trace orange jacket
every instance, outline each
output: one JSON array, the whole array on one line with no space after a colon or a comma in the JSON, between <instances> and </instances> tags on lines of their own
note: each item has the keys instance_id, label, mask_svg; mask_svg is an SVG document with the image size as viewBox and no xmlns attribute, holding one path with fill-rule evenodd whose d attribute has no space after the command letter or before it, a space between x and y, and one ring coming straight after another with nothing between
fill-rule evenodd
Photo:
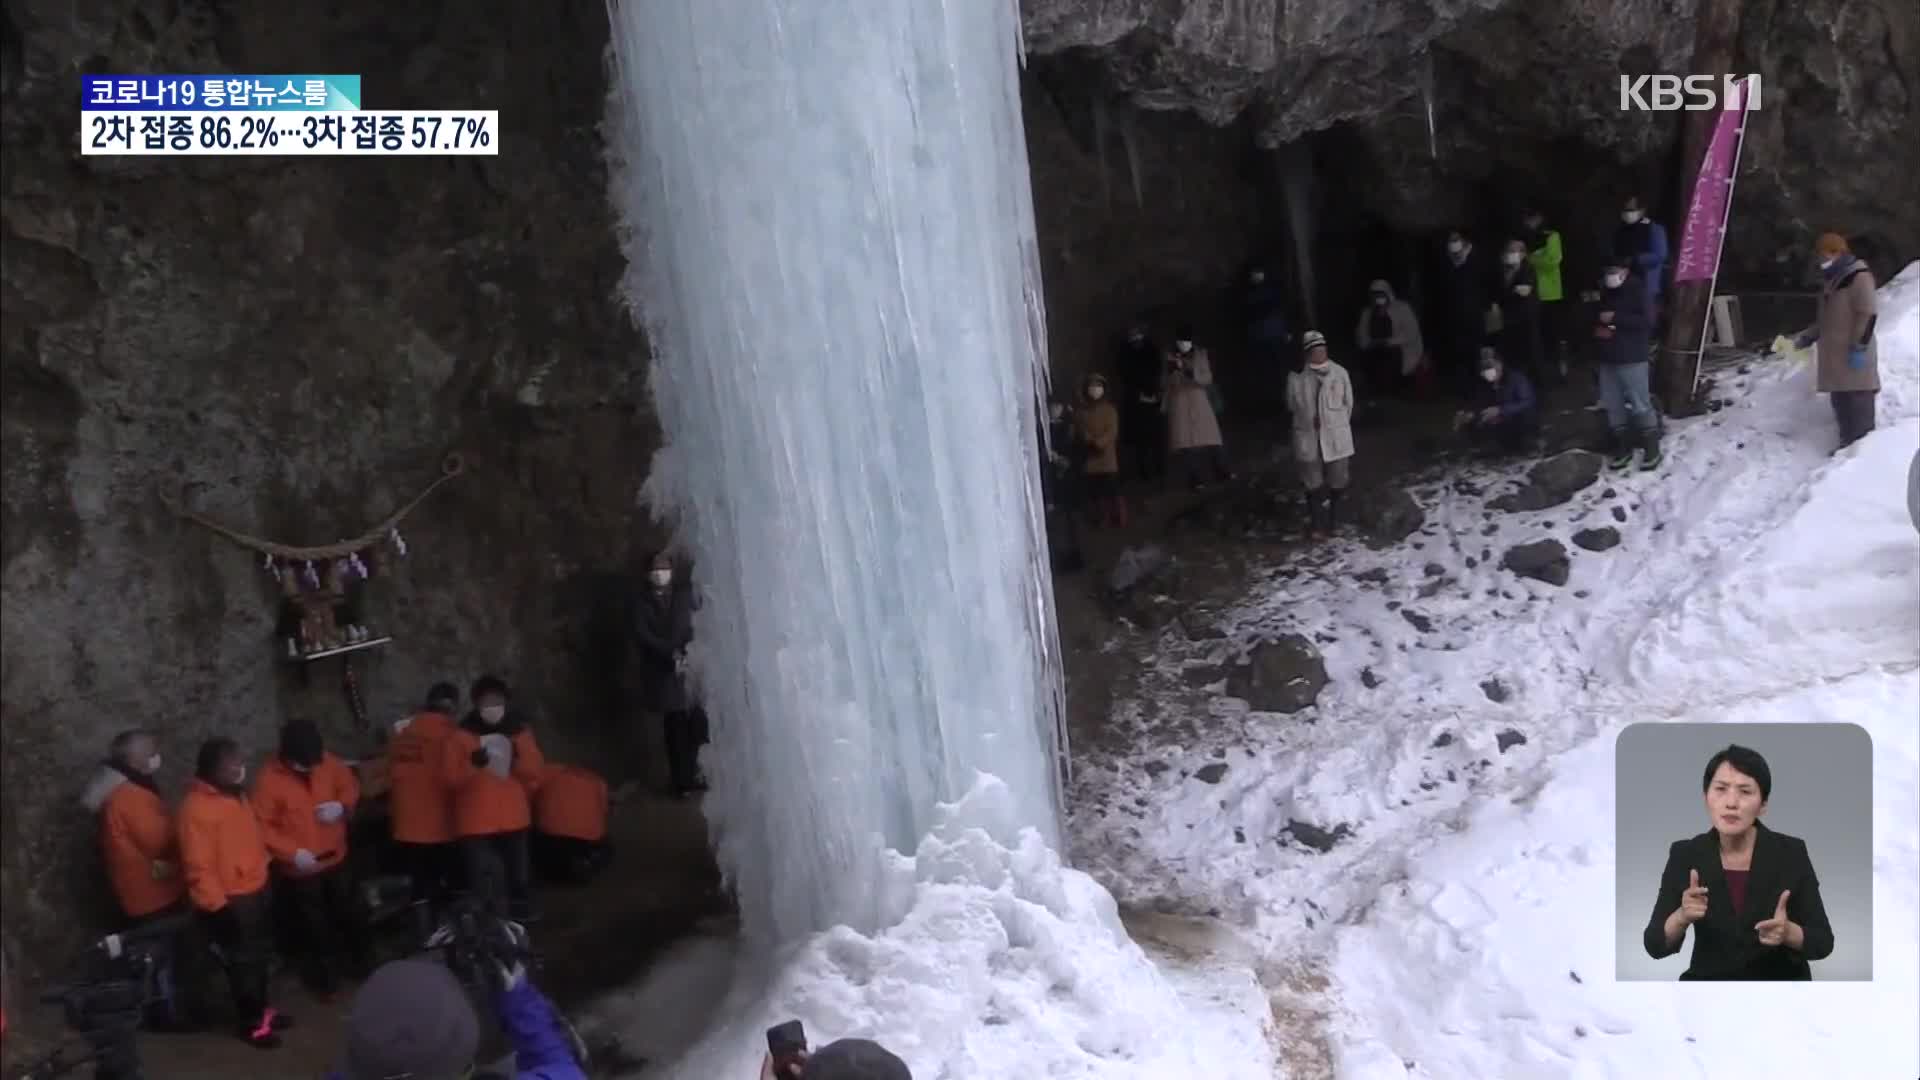
<instances>
[{"instance_id":1,"label":"orange jacket","mask_svg":"<svg viewBox=\"0 0 1920 1080\"><path fill-rule=\"evenodd\" d=\"M266 759L255 782L252 801L266 848L282 870L292 872L296 850L307 849L318 862L309 873L331 868L345 859L348 849L347 821L359 798L359 784L344 761L328 751L309 773L301 775L276 756ZM331 801L342 803L343 815L333 823L321 822L316 815L316 806Z\"/></svg>"},{"instance_id":2,"label":"orange jacket","mask_svg":"<svg viewBox=\"0 0 1920 1080\"><path fill-rule=\"evenodd\" d=\"M98 814L100 851L111 885L125 916L137 920L179 902L185 892L179 864L177 833L171 815L158 793L109 766L104 766L87 790L84 802Z\"/></svg>"},{"instance_id":3,"label":"orange jacket","mask_svg":"<svg viewBox=\"0 0 1920 1080\"><path fill-rule=\"evenodd\" d=\"M597 842L606 839L609 797L607 782L593 770L571 765L548 765L544 771L534 801L534 820L537 831L548 835Z\"/></svg>"},{"instance_id":4,"label":"orange jacket","mask_svg":"<svg viewBox=\"0 0 1920 1080\"><path fill-rule=\"evenodd\" d=\"M387 747L390 783L389 807L392 839L403 843L434 844L450 841L454 836L451 809L451 793L445 780L444 743L454 732L452 718L441 712L423 711L399 723Z\"/></svg>"},{"instance_id":5,"label":"orange jacket","mask_svg":"<svg viewBox=\"0 0 1920 1080\"><path fill-rule=\"evenodd\" d=\"M192 906L203 912L218 912L226 906L229 897L253 894L266 887L268 879L268 854L250 802L244 795L229 795L203 780L193 781L178 810L179 845L183 875Z\"/></svg>"},{"instance_id":6,"label":"orange jacket","mask_svg":"<svg viewBox=\"0 0 1920 1080\"><path fill-rule=\"evenodd\" d=\"M526 829L531 825L529 794L538 784L545 761L530 729L523 725L511 738L513 757L508 777L497 776L487 767L474 765L470 756L481 747L480 736L464 727L456 730L444 743L443 758L444 775L452 792L452 811L455 834L460 837L484 836Z\"/></svg>"}]
</instances>

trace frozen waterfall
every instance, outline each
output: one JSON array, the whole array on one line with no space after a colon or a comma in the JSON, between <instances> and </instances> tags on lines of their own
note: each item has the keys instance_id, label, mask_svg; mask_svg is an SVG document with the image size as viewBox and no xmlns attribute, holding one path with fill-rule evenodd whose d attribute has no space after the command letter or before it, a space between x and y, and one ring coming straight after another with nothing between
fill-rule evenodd
<instances>
[{"instance_id":1,"label":"frozen waterfall","mask_svg":"<svg viewBox=\"0 0 1920 1080\"><path fill-rule=\"evenodd\" d=\"M765 945L840 923L868 930L879 915L882 848L911 852L932 825L935 802L958 799L984 771L1008 784L1024 818L1059 844L1062 681L1038 485L1036 399L1046 391L1044 318L1019 91L1020 23L1016 0L612 0L614 200L629 230L627 294L656 351L650 385L666 439L644 493L695 553L702 601L688 667L713 716L707 808L721 866L738 893L747 935Z\"/></svg>"}]
</instances>

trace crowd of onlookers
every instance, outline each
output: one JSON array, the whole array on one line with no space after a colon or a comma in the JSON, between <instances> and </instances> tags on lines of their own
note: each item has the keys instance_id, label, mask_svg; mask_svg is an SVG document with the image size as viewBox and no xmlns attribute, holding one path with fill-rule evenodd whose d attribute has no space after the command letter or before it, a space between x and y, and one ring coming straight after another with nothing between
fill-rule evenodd
<instances>
[{"instance_id":1,"label":"crowd of onlookers","mask_svg":"<svg viewBox=\"0 0 1920 1080\"><path fill-rule=\"evenodd\" d=\"M1538 209L1525 209L1488 261L1469 234L1457 230L1446 237L1444 272L1425 319L1384 279L1373 280L1354 326L1349 363L1338 362L1325 332L1291 332L1285 297L1260 266L1250 270L1241 308L1250 376L1285 381L1285 435L1303 488L1309 536L1323 539L1336 530L1356 448L1352 420L1371 398L1454 398L1453 429L1489 454L1525 454L1540 446L1543 391L1566 384L1574 367L1588 369L1605 425L1599 440L1611 468L1656 470L1663 460L1660 421L1650 383L1670 250L1667 230L1633 197L1625 201L1597 287L1570 294L1563 275L1565 252L1561 234ZM1080 565L1079 523L1124 528L1131 519L1124 477L1156 484L1170 477L1197 489L1233 476L1221 424L1225 403L1212 356L1188 324L1177 325L1163 347L1143 319L1127 327L1108 367L1085 376L1076 401L1051 400L1042 478L1056 568ZM1821 279L1819 320L1797 342L1803 348L1817 343L1816 389L1830 395L1843 447L1872 429L1877 385L1873 276L1840 235L1828 233L1815 244Z\"/></svg>"}]
</instances>

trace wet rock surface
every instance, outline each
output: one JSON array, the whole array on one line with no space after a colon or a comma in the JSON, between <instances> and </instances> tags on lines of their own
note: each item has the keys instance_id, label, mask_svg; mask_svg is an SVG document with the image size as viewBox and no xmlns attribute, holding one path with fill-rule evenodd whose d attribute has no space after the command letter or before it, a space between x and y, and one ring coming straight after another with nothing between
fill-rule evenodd
<instances>
[{"instance_id":1,"label":"wet rock surface","mask_svg":"<svg viewBox=\"0 0 1920 1080\"><path fill-rule=\"evenodd\" d=\"M1606 551L1621 544L1621 536L1618 530L1609 526L1604 526L1579 530L1572 536L1573 544L1585 550L1595 552Z\"/></svg>"},{"instance_id":2,"label":"wet rock surface","mask_svg":"<svg viewBox=\"0 0 1920 1080\"><path fill-rule=\"evenodd\" d=\"M1530 469L1524 483L1515 491L1492 500L1488 504L1491 508L1508 512L1541 510L1568 502L1580 491L1596 482L1604 463L1600 455L1588 451L1571 450L1541 461Z\"/></svg>"},{"instance_id":3,"label":"wet rock surface","mask_svg":"<svg viewBox=\"0 0 1920 1080\"><path fill-rule=\"evenodd\" d=\"M1255 646L1246 663L1233 669L1227 684L1228 695L1244 699L1256 711L1292 714L1311 707L1328 681L1324 660L1309 640L1299 635L1286 636Z\"/></svg>"},{"instance_id":4,"label":"wet rock surface","mask_svg":"<svg viewBox=\"0 0 1920 1080\"><path fill-rule=\"evenodd\" d=\"M1503 567L1522 577L1530 578L1557 586L1564 586L1570 577L1570 557L1560 541L1548 539L1515 546L1507 551L1502 558Z\"/></svg>"}]
</instances>

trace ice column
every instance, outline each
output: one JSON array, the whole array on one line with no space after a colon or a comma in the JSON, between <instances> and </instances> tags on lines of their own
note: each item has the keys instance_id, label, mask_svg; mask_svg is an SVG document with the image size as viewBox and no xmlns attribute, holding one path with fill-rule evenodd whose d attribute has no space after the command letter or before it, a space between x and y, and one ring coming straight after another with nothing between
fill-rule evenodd
<instances>
[{"instance_id":1,"label":"ice column","mask_svg":"<svg viewBox=\"0 0 1920 1080\"><path fill-rule=\"evenodd\" d=\"M702 599L689 666L713 716L708 811L722 868L738 892L748 934L767 944L841 922L870 930L879 916L882 846L909 851L929 827L934 803L959 796L982 770L1007 782L1033 825L1058 844L1062 684L1038 484L1037 396L1045 393L1044 317L1019 90L1020 24L1015 0L613 0L612 196L628 230L626 295L654 345L651 392L666 439L643 492L695 553Z\"/></svg>"}]
</instances>

